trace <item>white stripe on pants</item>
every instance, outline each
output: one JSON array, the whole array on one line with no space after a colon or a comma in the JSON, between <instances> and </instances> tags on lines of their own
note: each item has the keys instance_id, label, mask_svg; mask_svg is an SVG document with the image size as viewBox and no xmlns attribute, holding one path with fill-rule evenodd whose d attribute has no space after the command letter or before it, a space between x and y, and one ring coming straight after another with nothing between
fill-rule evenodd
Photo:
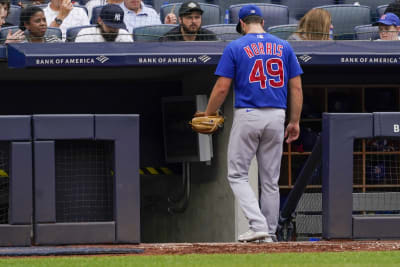
<instances>
[{"instance_id":1,"label":"white stripe on pants","mask_svg":"<svg viewBox=\"0 0 400 267\"><path fill-rule=\"evenodd\" d=\"M284 130L285 110L273 108L248 109L242 108L234 111L234 119L230 135L228 150L228 179L233 192L236 198L237 198L245 216L249 220L250 229L254 231L265 231L271 234L275 234L278 221L279 211L279 188L278 183L280 171L284 134ZM248 173L251 160L256 155L259 172L260 196L261 210L258 201L248 181Z\"/></svg>"}]
</instances>

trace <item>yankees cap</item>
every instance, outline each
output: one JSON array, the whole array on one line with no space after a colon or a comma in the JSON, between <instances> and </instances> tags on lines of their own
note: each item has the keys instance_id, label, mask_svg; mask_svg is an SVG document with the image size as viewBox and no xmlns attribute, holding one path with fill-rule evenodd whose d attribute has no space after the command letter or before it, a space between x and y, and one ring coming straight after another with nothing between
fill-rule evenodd
<instances>
[{"instance_id":1,"label":"yankees cap","mask_svg":"<svg viewBox=\"0 0 400 267\"><path fill-rule=\"evenodd\" d=\"M203 11L198 3L193 1L189 1L182 4L179 10L179 16L187 15L193 12L200 12L200 14L203 14Z\"/></svg>"},{"instance_id":2,"label":"yankees cap","mask_svg":"<svg viewBox=\"0 0 400 267\"><path fill-rule=\"evenodd\" d=\"M245 18L248 16L258 16L263 17L261 10L258 6L254 5L246 5L242 7L239 12L239 20L243 20ZM239 33L243 32L241 30L241 28L240 21L239 21L237 25L236 30Z\"/></svg>"},{"instance_id":3,"label":"yankees cap","mask_svg":"<svg viewBox=\"0 0 400 267\"><path fill-rule=\"evenodd\" d=\"M126 26L123 20L124 18L124 12L120 6L115 4L106 4L101 10L100 15L99 15L101 19L108 27L122 29L126 29Z\"/></svg>"},{"instance_id":4,"label":"yankees cap","mask_svg":"<svg viewBox=\"0 0 400 267\"><path fill-rule=\"evenodd\" d=\"M387 14L382 15L378 21L373 24L373 26L378 26L384 24L382 25L392 26L390 25L396 26L400 26L400 20L398 16L393 13L385 13Z\"/></svg>"}]
</instances>

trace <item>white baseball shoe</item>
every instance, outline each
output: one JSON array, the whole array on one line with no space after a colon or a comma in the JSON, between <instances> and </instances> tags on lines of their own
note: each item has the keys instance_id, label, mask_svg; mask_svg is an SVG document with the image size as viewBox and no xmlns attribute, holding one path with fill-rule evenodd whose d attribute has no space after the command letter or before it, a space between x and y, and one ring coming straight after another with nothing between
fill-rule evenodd
<instances>
[{"instance_id":1,"label":"white baseball shoe","mask_svg":"<svg viewBox=\"0 0 400 267\"><path fill-rule=\"evenodd\" d=\"M252 231L254 230L250 230L246 232L240 235L239 234L238 241L241 242L250 242L258 240L266 240L267 238L271 239L271 242L273 242L271 238L267 232L261 232L263 231L258 232Z\"/></svg>"}]
</instances>

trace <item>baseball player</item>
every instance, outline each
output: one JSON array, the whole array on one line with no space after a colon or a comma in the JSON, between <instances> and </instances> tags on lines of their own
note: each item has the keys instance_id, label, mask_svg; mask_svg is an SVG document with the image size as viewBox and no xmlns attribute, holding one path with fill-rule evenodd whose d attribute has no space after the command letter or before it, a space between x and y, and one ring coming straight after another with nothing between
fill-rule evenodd
<instances>
[{"instance_id":1,"label":"baseball player","mask_svg":"<svg viewBox=\"0 0 400 267\"><path fill-rule=\"evenodd\" d=\"M228 148L228 179L233 192L249 222L249 231L239 236L238 241L245 242L259 240L266 242L273 242L278 221L279 207L279 190L278 183L284 137L289 144L298 138L300 130L299 125L303 96L300 76L303 72L289 43L265 32L261 10L256 5L246 5L240 9L237 31L245 36L230 43L225 49L217 67L215 74L219 76L213 89L204 115L210 115L216 112L223 103L229 91L233 79L235 83L235 105L234 118ZM257 158L261 191L260 196L261 210L257 199L249 184L248 173L251 160L255 155ZM288 88L290 96L290 109L288 126L284 128Z\"/></svg>"}]
</instances>

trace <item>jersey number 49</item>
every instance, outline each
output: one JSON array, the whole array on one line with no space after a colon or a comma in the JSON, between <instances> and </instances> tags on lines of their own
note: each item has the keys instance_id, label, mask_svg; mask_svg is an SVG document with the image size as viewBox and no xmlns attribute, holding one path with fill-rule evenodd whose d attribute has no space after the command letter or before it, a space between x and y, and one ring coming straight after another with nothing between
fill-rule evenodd
<instances>
[{"instance_id":1,"label":"jersey number 49","mask_svg":"<svg viewBox=\"0 0 400 267\"><path fill-rule=\"evenodd\" d=\"M257 59L254 63L253 67L249 76L249 82L252 83L259 82L261 90L267 88L267 81L270 86L276 88L282 87L284 84L284 74L283 63L280 58L271 58L266 60L264 69L264 63L262 59Z\"/></svg>"}]
</instances>

